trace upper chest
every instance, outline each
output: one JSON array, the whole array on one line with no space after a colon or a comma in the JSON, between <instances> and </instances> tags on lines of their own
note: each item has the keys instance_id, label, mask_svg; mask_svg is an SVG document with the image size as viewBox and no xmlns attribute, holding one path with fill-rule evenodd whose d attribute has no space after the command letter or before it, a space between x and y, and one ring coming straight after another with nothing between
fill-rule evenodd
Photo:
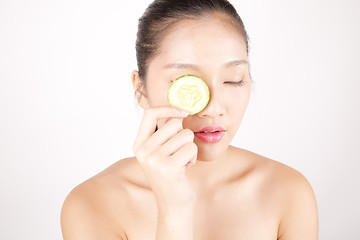
<instances>
[{"instance_id":1,"label":"upper chest","mask_svg":"<svg viewBox=\"0 0 360 240\"><path fill-rule=\"evenodd\" d=\"M251 239L272 240L276 240L278 228L279 220L278 214L279 210L273 199L265 199L253 191L249 191L245 189L237 189L228 188L224 189L216 189L218 191L205 194L199 197L194 213L194 240L240 239L253 240ZM155 199L151 192L138 189L130 193L131 202L128 206L126 212L126 221L123 225L129 240L155 239L157 218L157 207Z\"/></svg>"}]
</instances>

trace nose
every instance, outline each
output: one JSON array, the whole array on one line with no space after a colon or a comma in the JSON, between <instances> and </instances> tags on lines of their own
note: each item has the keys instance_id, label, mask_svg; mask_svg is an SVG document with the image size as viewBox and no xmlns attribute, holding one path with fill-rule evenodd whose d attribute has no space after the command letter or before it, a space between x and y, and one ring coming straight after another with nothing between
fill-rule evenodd
<instances>
[{"instance_id":1,"label":"nose","mask_svg":"<svg viewBox=\"0 0 360 240\"><path fill-rule=\"evenodd\" d=\"M210 95L210 99L207 106L200 112L197 115L204 118L206 117L210 118L214 118L223 116L225 113L225 107L223 103L224 101L225 96L222 96L221 92L213 89L212 88L211 90L209 85Z\"/></svg>"}]
</instances>

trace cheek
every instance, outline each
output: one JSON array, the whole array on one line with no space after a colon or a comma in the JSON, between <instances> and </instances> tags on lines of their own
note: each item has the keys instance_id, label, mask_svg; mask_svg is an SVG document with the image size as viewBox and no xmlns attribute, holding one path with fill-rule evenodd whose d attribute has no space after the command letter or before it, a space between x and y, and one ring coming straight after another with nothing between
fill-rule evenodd
<instances>
[{"instance_id":1,"label":"cheek","mask_svg":"<svg viewBox=\"0 0 360 240\"><path fill-rule=\"evenodd\" d=\"M154 84L150 86L148 86L147 90L148 100L150 104L150 106L154 107L155 106L168 106L169 104L167 100L167 96L168 86L164 84Z\"/></svg>"},{"instance_id":2,"label":"cheek","mask_svg":"<svg viewBox=\"0 0 360 240\"><path fill-rule=\"evenodd\" d=\"M241 121L245 113L249 102L250 96L250 91L246 90L242 91L239 92L241 93L234 94L235 97L231 99L229 98L227 101L228 111L227 111L230 117L235 121Z\"/></svg>"}]
</instances>

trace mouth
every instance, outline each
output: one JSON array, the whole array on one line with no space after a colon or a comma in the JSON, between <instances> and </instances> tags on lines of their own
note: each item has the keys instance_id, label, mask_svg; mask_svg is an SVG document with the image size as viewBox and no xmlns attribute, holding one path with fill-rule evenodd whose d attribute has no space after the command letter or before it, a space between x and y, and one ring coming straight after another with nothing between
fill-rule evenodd
<instances>
[{"instance_id":1,"label":"mouth","mask_svg":"<svg viewBox=\"0 0 360 240\"><path fill-rule=\"evenodd\" d=\"M206 131L199 131L195 133L211 133L222 132L220 131L216 131L212 132Z\"/></svg>"},{"instance_id":2,"label":"mouth","mask_svg":"<svg viewBox=\"0 0 360 240\"><path fill-rule=\"evenodd\" d=\"M207 126L195 132L196 133L208 133L223 132L225 131L222 127L218 126Z\"/></svg>"},{"instance_id":3,"label":"mouth","mask_svg":"<svg viewBox=\"0 0 360 240\"><path fill-rule=\"evenodd\" d=\"M194 133L197 138L204 142L211 143L219 142L221 140L225 133L225 131L222 127L218 126L208 126L201 129Z\"/></svg>"}]
</instances>

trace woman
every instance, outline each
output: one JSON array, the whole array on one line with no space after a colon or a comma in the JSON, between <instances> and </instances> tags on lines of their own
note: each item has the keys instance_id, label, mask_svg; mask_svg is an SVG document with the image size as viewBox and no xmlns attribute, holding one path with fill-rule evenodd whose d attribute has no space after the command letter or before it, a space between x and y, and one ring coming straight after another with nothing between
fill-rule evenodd
<instances>
[{"instance_id":1,"label":"woman","mask_svg":"<svg viewBox=\"0 0 360 240\"><path fill-rule=\"evenodd\" d=\"M136 45L138 66L138 71L133 71L132 78L135 94L140 106L145 110L133 148L136 157L123 159L77 187L70 193L64 204L61 218L64 240L87 239L169 239L173 240L180 239L223 239L302 240L318 239L318 221L316 201L311 186L300 173L280 163L246 150L234 147L230 143L239 127L246 110L250 96L251 82L248 61L248 37L242 22L232 5L225 0L176 1L170 0L155 0L147 9L140 20ZM167 92L173 80L188 73L201 77L209 87L211 98L204 110L192 116L179 109L169 106Z\"/></svg>"}]
</instances>

